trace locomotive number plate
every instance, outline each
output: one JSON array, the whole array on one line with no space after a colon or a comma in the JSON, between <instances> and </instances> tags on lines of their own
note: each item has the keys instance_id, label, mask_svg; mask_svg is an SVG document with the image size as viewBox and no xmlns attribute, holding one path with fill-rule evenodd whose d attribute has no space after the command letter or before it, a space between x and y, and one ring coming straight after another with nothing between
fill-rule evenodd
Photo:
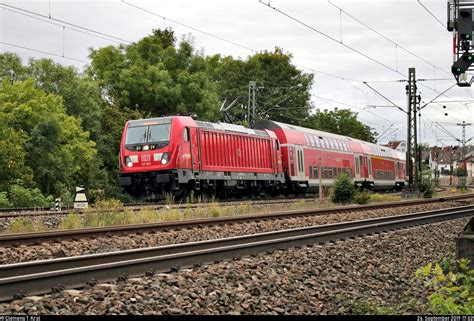
<instances>
[{"instance_id":1,"label":"locomotive number plate","mask_svg":"<svg viewBox=\"0 0 474 321\"><path fill-rule=\"evenodd\" d=\"M151 158L149 154L147 155L141 155L140 157L142 165L143 166L151 165Z\"/></svg>"}]
</instances>

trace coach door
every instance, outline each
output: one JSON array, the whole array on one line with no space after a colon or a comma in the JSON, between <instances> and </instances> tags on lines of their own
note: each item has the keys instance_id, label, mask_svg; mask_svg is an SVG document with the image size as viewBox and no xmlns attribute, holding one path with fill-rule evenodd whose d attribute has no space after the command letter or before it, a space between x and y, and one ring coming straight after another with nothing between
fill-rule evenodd
<instances>
[{"instance_id":1,"label":"coach door","mask_svg":"<svg viewBox=\"0 0 474 321\"><path fill-rule=\"evenodd\" d=\"M395 161L394 164L394 170L395 180L398 180L399 176L399 165L398 161Z\"/></svg>"},{"instance_id":2,"label":"coach door","mask_svg":"<svg viewBox=\"0 0 474 321\"><path fill-rule=\"evenodd\" d=\"M367 177L371 180L373 180L372 163L372 161L371 157L368 157L367 160L367 164L368 172Z\"/></svg>"},{"instance_id":3,"label":"coach door","mask_svg":"<svg viewBox=\"0 0 474 321\"><path fill-rule=\"evenodd\" d=\"M361 178L367 178L367 157L363 156L359 156L360 170L360 174Z\"/></svg>"},{"instance_id":4,"label":"coach door","mask_svg":"<svg viewBox=\"0 0 474 321\"><path fill-rule=\"evenodd\" d=\"M354 159L355 165L355 179L359 181L362 175L361 170L362 156L356 154Z\"/></svg>"},{"instance_id":5,"label":"coach door","mask_svg":"<svg viewBox=\"0 0 474 321\"><path fill-rule=\"evenodd\" d=\"M295 146L296 151L297 169L297 178L300 182L302 180L306 180L305 169L304 164L304 160L303 147L298 145Z\"/></svg>"}]
</instances>

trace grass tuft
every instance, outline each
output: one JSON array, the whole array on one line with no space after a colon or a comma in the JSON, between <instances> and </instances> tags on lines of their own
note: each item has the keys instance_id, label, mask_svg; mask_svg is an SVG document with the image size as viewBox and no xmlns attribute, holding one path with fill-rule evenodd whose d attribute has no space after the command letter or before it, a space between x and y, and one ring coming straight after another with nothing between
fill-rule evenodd
<instances>
[{"instance_id":1,"label":"grass tuft","mask_svg":"<svg viewBox=\"0 0 474 321\"><path fill-rule=\"evenodd\" d=\"M38 220L33 220L29 218L15 218L10 222L8 230L11 233L21 233L40 232L46 230L46 228L44 224Z\"/></svg>"}]
</instances>

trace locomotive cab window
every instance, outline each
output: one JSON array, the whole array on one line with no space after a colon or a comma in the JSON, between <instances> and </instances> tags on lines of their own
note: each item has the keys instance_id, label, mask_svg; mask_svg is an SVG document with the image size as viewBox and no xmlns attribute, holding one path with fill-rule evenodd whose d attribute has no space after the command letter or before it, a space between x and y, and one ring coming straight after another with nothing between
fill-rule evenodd
<instances>
[{"instance_id":1,"label":"locomotive cab window","mask_svg":"<svg viewBox=\"0 0 474 321\"><path fill-rule=\"evenodd\" d=\"M142 146L146 146L150 143L149 148L163 148L169 144L170 135L170 131L171 123L165 124L160 124L145 126L128 127L127 130L125 142L126 149L136 150L138 146L142 150Z\"/></svg>"}]
</instances>

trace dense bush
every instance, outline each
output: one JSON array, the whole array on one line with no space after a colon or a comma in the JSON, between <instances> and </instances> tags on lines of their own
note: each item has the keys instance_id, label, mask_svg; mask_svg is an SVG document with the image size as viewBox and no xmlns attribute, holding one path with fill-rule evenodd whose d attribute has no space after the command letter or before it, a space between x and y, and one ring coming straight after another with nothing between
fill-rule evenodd
<instances>
[{"instance_id":1,"label":"dense bush","mask_svg":"<svg viewBox=\"0 0 474 321\"><path fill-rule=\"evenodd\" d=\"M53 197L51 196L45 197L38 188L30 189L24 187L19 185L12 185L10 192L10 200L13 206L18 207L44 207L51 206L54 202Z\"/></svg>"},{"instance_id":2,"label":"dense bush","mask_svg":"<svg viewBox=\"0 0 474 321\"><path fill-rule=\"evenodd\" d=\"M334 181L332 193L331 198L332 202L337 203L344 204L352 202L356 194L356 189L350 178L346 174L342 173Z\"/></svg>"},{"instance_id":3,"label":"dense bush","mask_svg":"<svg viewBox=\"0 0 474 321\"><path fill-rule=\"evenodd\" d=\"M439 264L432 265L431 263L419 269L416 273L417 277L429 278L426 286L435 291L428 297L433 314L454 315L466 314L469 315L474 315L474 286L473 282L474 270L469 268L469 261L465 259L458 260L459 266L459 272L451 272L445 273Z\"/></svg>"},{"instance_id":4,"label":"dense bush","mask_svg":"<svg viewBox=\"0 0 474 321\"><path fill-rule=\"evenodd\" d=\"M363 191L357 193L354 199L354 202L361 205L364 204L368 204L371 197L370 193L367 191Z\"/></svg>"},{"instance_id":5,"label":"dense bush","mask_svg":"<svg viewBox=\"0 0 474 321\"><path fill-rule=\"evenodd\" d=\"M7 193L5 192L0 192L0 208L11 207L11 204L9 200L8 201Z\"/></svg>"}]
</instances>

